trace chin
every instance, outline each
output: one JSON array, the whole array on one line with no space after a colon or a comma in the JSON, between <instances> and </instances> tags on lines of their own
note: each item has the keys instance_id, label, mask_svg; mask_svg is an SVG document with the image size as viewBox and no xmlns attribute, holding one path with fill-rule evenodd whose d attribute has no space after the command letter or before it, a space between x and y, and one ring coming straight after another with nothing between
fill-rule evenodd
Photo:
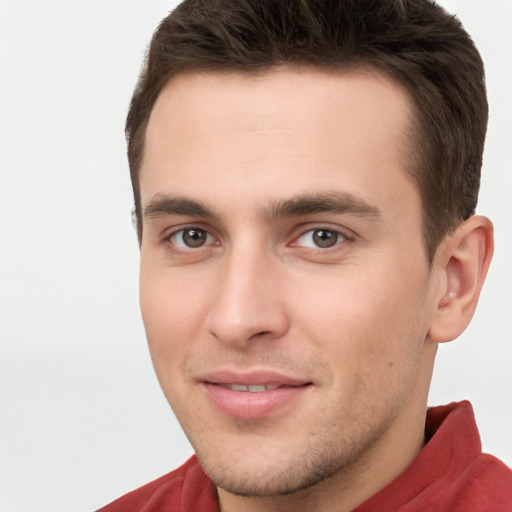
<instances>
[{"instance_id":1,"label":"chin","mask_svg":"<svg viewBox=\"0 0 512 512\"><path fill-rule=\"evenodd\" d=\"M335 456L331 453L325 452L304 458L294 457L287 461L279 460L267 460L259 466L255 465L253 460L251 464L242 464L238 461L220 463L216 460L211 464L208 457L204 458L198 453L198 458L204 470L217 487L231 494L246 497L265 497L289 495L311 487L341 471L354 462L354 458L341 455Z\"/></svg>"},{"instance_id":2,"label":"chin","mask_svg":"<svg viewBox=\"0 0 512 512\"><path fill-rule=\"evenodd\" d=\"M246 497L265 497L289 495L313 486L329 476L322 473L314 473L303 471L287 471L284 475L277 472L267 472L264 477L247 474L243 475L232 475L220 474L216 470L209 472L206 468L205 470L217 487L231 494Z\"/></svg>"}]
</instances>

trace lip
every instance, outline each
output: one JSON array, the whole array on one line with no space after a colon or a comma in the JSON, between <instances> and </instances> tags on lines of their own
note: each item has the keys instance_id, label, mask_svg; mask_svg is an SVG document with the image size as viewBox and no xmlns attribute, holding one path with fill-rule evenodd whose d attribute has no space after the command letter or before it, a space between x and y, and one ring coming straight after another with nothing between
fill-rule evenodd
<instances>
[{"instance_id":1,"label":"lip","mask_svg":"<svg viewBox=\"0 0 512 512\"><path fill-rule=\"evenodd\" d=\"M312 387L312 382L304 379L289 376L271 371L265 371L242 373L227 371L208 373L199 379L201 385L208 400L222 413L233 418L254 419L264 418L283 409L293 406L296 401ZM268 386L274 388L256 392L233 390L226 387L231 385L252 386Z\"/></svg>"}]
</instances>

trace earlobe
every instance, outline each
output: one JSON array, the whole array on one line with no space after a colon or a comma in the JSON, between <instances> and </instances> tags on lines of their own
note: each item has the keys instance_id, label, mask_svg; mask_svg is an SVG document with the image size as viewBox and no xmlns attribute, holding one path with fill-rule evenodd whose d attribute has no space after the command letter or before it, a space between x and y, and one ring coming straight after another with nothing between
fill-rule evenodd
<instances>
[{"instance_id":1,"label":"earlobe","mask_svg":"<svg viewBox=\"0 0 512 512\"><path fill-rule=\"evenodd\" d=\"M429 330L429 337L436 342L446 342L457 338L466 328L472 319L485 278L492 258L494 246L493 237L493 227L491 221L485 217L479 216L474 216L460 224L454 233L449 234L438 250L434 263L442 277L442 285L436 299L435 309Z\"/></svg>"}]
</instances>

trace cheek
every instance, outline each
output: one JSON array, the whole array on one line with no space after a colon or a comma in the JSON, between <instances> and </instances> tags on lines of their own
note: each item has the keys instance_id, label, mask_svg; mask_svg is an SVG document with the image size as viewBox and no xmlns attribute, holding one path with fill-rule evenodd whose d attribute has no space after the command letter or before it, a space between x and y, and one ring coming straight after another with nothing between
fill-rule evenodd
<instances>
[{"instance_id":1,"label":"cheek","mask_svg":"<svg viewBox=\"0 0 512 512\"><path fill-rule=\"evenodd\" d=\"M159 373L159 367L163 370L168 367L182 364L187 349L195 338L201 323L201 302L199 298L201 294L196 288L190 286L190 281L186 287L174 276L161 270L157 271L141 268L140 283L140 305L150 351L157 374Z\"/></svg>"},{"instance_id":2,"label":"cheek","mask_svg":"<svg viewBox=\"0 0 512 512\"><path fill-rule=\"evenodd\" d=\"M336 372L342 375L351 374L354 382L365 376L365 381L375 380L376 374L392 375L396 372L407 373L417 362L427 330L426 274L421 275L416 265L416 273L400 269L388 268L388 272L382 272L382 268L371 271L358 272L358 268L352 268L343 276L325 279L314 288L310 287L308 295L302 296L298 305L297 316L308 337L314 340L329 364L343 366L343 372Z\"/></svg>"}]
</instances>

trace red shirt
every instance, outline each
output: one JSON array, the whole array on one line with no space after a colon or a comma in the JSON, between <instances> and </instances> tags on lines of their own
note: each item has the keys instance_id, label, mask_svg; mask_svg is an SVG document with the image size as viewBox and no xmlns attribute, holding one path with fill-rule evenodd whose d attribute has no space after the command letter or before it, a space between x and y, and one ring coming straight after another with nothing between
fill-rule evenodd
<instances>
[{"instance_id":1,"label":"red shirt","mask_svg":"<svg viewBox=\"0 0 512 512\"><path fill-rule=\"evenodd\" d=\"M512 512L512 471L496 458L482 453L480 440L471 405L467 401L428 409L426 425L426 446L408 468L390 484L357 508L352 512ZM97 512L219 512L219 508L215 486L203 471L194 455L180 468L118 499Z\"/></svg>"}]
</instances>

